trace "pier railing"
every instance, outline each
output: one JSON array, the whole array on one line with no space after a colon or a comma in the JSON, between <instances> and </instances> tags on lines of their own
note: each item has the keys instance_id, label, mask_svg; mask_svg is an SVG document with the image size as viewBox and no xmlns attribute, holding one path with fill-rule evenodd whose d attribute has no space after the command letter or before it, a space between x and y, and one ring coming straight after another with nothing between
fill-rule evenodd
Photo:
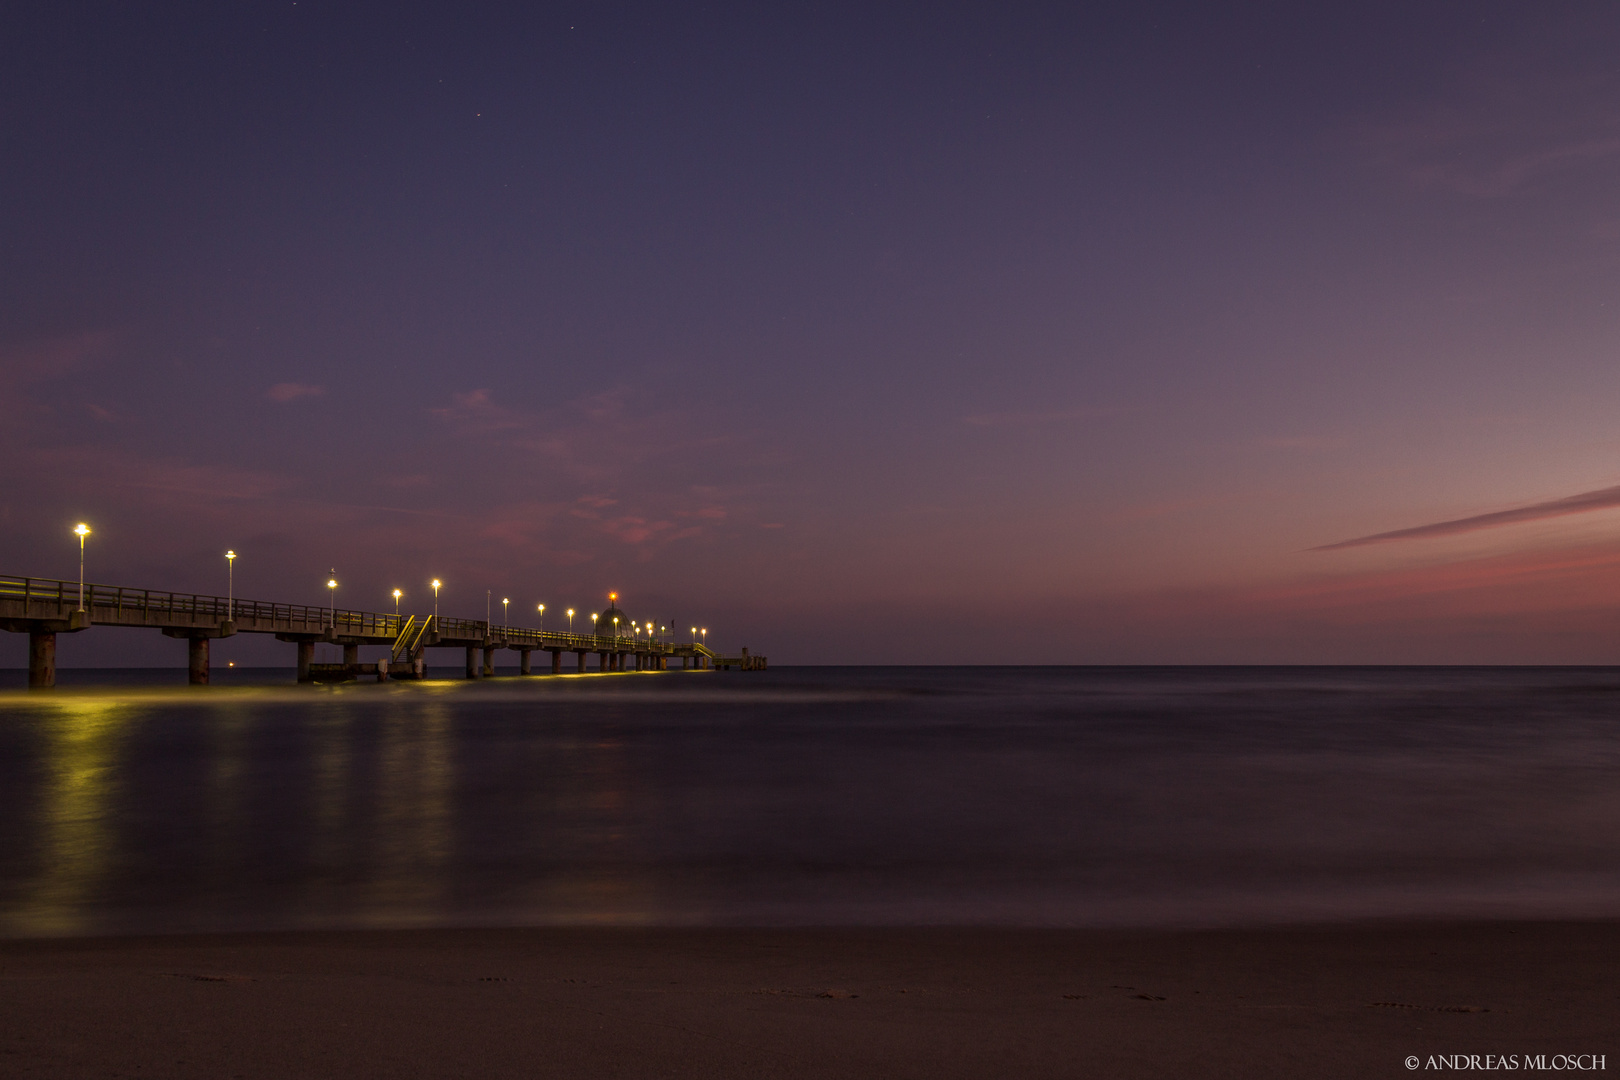
<instances>
[{"instance_id":1,"label":"pier railing","mask_svg":"<svg viewBox=\"0 0 1620 1080\"><path fill-rule=\"evenodd\" d=\"M84 606L92 624L176 628L207 628L229 623L235 631L323 635L332 638L363 638L380 643L394 644L412 616L166 591L138 589L87 582L83 586ZM427 629L426 644L475 644L502 647L594 652L609 651L668 655L687 654L714 656L702 643L653 640L643 637L578 634L473 620L433 616L417 624ZM16 619L65 619L80 606L80 584L76 581L0 575L0 616Z\"/></svg>"}]
</instances>

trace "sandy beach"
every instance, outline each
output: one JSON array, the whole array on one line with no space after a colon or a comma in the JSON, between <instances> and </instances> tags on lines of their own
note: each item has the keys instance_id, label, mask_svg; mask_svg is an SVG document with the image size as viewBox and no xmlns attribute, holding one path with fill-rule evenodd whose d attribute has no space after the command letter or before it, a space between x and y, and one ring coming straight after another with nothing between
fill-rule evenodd
<instances>
[{"instance_id":1,"label":"sandy beach","mask_svg":"<svg viewBox=\"0 0 1620 1080\"><path fill-rule=\"evenodd\" d=\"M1413 1054L1426 1068L1430 1055L1601 1055L1619 1069L1620 922L1400 924L1208 931L921 929L507 929L227 935L122 939L16 940L0 943L0 1072L10 1077L276 1077L1362 1077L1403 1075Z\"/></svg>"}]
</instances>

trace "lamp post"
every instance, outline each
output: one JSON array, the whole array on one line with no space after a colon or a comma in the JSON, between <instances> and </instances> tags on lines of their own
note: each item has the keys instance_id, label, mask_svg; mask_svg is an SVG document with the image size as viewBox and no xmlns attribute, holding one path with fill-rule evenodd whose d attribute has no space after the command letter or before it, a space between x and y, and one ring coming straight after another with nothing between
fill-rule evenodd
<instances>
[{"instance_id":1,"label":"lamp post","mask_svg":"<svg viewBox=\"0 0 1620 1080\"><path fill-rule=\"evenodd\" d=\"M700 631L702 638L702 642L706 648L706 639L707 629L703 627Z\"/></svg>"},{"instance_id":2,"label":"lamp post","mask_svg":"<svg viewBox=\"0 0 1620 1080\"><path fill-rule=\"evenodd\" d=\"M430 584L434 591L434 615L435 625L438 615L438 596L441 583L438 579L433 579Z\"/></svg>"},{"instance_id":3,"label":"lamp post","mask_svg":"<svg viewBox=\"0 0 1620 1080\"><path fill-rule=\"evenodd\" d=\"M491 595L491 590L486 590L486 632L490 624Z\"/></svg>"},{"instance_id":4,"label":"lamp post","mask_svg":"<svg viewBox=\"0 0 1620 1080\"><path fill-rule=\"evenodd\" d=\"M339 586L335 578L335 567L331 572L334 576L326 583L329 590L329 601L330 623L333 629L335 629L335 589Z\"/></svg>"},{"instance_id":5,"label":"lamp post","mask_svg":"<svg viewBox=\"0 0 1620 1080\"><path fill-rule=\"evenodd\" d=\"M82 612L86 611L84 600L84 560L85 538L92 532L86 523L79 523L73 531L79 537L80 551L79 588L79 601L78 610Z\"/></svg>"},{"instance_id":6,"label":"lamp post","mask_svg":"<svg viewBox=\"0 0 1620 1080\"><path fill-rule=\"evenodd\" d=\"M539 628L542 633L544 632L544 617L545 605L543 603L538 604L539 624Z\"/></svg>"},{"instance_id":7,"label":"lamp post","mask_svg":"<svg viewBox=\"0 0 1620 1080\"><path fill-rule=\"evenodd\" d=\"M228 604L227 621L234 621L234 560L237 554L232 550L228 550L225 554L228 564Z\"/></svg>"},{"instance_id":8,"label":"lamp post","mask_svg":"<svg viewBox=\"0 0 1620 1080\"><path fill-rule=\"evenodd\" d=\"M590 617L592 621L592 636L596 636L598 629L597 623L599 617L597 613L592 613Z\"/></svg>"},{"instance_id":9,"label":"lamp post","mask_svg":"<svg viewBox=\"0 0 1620 1080\"><path fill-rule=\"evenodd\" d=\"M508 610L509 598L503 598L503 627L509 630L509 623Z\"/></svg>"},{"instance_id":10,"label":"lamp post","mask_svg":"<svg viewBox=\"0 0 1620 1080\"><path fill-rule=\"evenodd\" d=\"M400 601L402 597L402 590L397 588L393 590L393 597L395 601L396 609L396 621L399 619L399 613Z\"/></svg>"},{"instance_id":11,"label":"lamp post","mask_svg":"<svg viewBox=\"0 0 1620 1080\"><path fill-rule=\"evenodd\" d=\"M565 612L569 621L569 633L572 634L572 621L575 613L574 609L570 608Z\"/></svg>"}]
</instances>

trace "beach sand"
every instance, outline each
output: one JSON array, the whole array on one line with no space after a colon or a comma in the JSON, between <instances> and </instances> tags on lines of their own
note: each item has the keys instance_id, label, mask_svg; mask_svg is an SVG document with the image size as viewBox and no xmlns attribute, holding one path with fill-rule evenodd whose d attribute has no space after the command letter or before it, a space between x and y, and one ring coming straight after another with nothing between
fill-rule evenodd
<instances>
[{"instance_id":1,"label":"beach sand","mask_svg":"<svg viewBox=\"0 0 1620 1080\"><path fill-rule=\"evenodd\" d=\"M1406 1075L1408 1055L1510 1054L1604 1054L1609 1070L1620 1070L1620 922L1497 922L1343 926L1215 931L916 929L526 929L340 932L0 942L0 1075L8 1077L862 1077L1369 1077Z\"/></svg>"}]
</instances>

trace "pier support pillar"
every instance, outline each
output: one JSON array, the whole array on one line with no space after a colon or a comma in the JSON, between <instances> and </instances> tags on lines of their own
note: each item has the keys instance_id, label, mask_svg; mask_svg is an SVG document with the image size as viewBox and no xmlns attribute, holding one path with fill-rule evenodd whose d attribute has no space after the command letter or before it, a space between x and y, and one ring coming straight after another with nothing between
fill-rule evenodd
<instances>
[{"instance_id":1,"label":"pier support pillar","mask_svg":"<svg viewBox=\"0 0 1620 1080\"><path fill-rule=\"evenodd\" d=\"M191 685L208 685L210 680L210 639L206 637L192 637L188 639L188 680Z\"/></svg>"},{"instance_id":2,"label":"pier support pillar","mask_svg":"<svg viewBox=\"0 0 1620 1080\"><path fill-rule=\"evenodd\" d=\"M496 650L494 646L487 646L483 648L482 669L482 674L487 677L495 675L494 659Z\"/></svg>"},{"instance_id":3,"label":"pier support pillar","mask_svg":"<svg viewBox=\"0 0 1620 1080\"><path fill-rule=\"evenodd\" d=\"M29 630L29 666L28 685L30 689L45 689L54 687L56 679L56 631Z\"/></svg>"},{"instance_id":4,"label":"pier support pillar","mask_svg":"<svg viewBox=\"0 0 1620 1080\"><path fill-rule=\"evenodd\" d=\"M552 674L557 675L561 673L562 663L562 650L550 650L551 660L551 668Z\"/></svg>"},{"instance_id":5,"label":"pier support pillar","mask_svg":"<svg viewBox=\"0 0 1620 1080\"><path fill-rule=\"evenodd\" d=\"M301 683L307 683L311 681L311 665L313 661L314 641L298 641L296 645L297 667L297 681Z\"/></svg>"},{"instance_id":6,"label":"pier support pillar","mask_svg":"<svg viewBox=\"0 0 1620 1080\"><path fill-rule=\"evenodd\" d=\"M479 646L467 646L465 652L465 674L467 679L478 679L482 677L482 670Z\"/></svg>"},{"instance_id":7,"label":"pier support pillar","mask_svg":"<svg viewBox=\"0 0 1620 1080\"><path fill-rule=\"evenodd\" d=\"M531 658L531 650L525 649L519 650L520 665L519 663L520 675L532 675Z\"/></svg>"},{"instance_id":8,"label":"pier support pillar","mask_svg":"<svg viewBox=\"0 0 1620 1080\"><path fill-rule=\"evenodd\" d=\"M587 660L588 652L581 650L576 650L577 666L577 672L581 674L585 673L587 669Z\"/></svg>"}]
</instances>

